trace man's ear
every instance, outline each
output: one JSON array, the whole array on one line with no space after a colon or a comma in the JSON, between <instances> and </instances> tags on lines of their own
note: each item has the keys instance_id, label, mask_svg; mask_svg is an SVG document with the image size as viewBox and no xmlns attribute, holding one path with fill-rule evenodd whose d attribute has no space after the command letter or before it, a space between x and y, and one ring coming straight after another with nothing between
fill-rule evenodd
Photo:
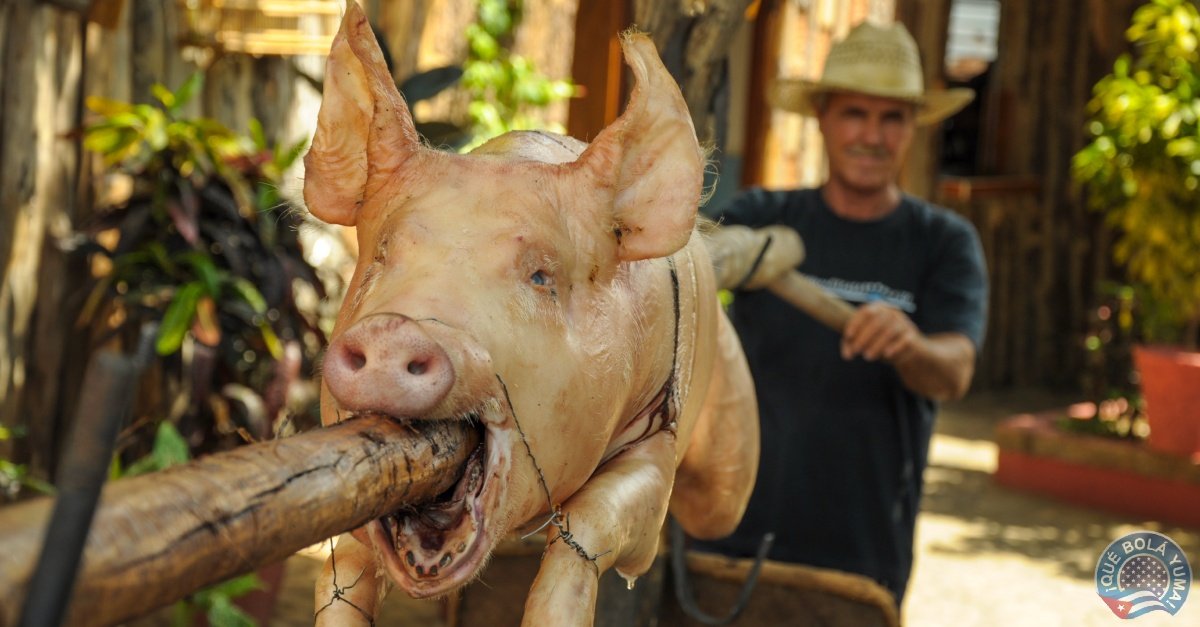
<instances>
[{"instance_id":1,"label":"man's ear","mask_svg":"<svg viewBox=\"0 0 1200 627\"><path fill-rule=\"evenodd\" d=\"M617 255L622 262L667 256L684 246L692 234L703 182L704 155L698 144L686 104L675 81L663 65L651 40L643 34L633 33L622 36L624 56L635 77L635 85L626 112L601 132L575 164L594 186L611 190L612 201L609 225L617 236Z\"/></svg>"},{"instance_id":2,"label":"man's ear","mask_svg":"<svg viewBox=\"0 0 1200 627\"><path fill-rule=\"evenodd\" d=\"M402 167L408 159L422 150L409 110L396 88L366 16L355 0L350 0L327 60L324 87L324 95L311 148L305 157L304 196L308 211L325 222L351 226L357 222L358 210L366 199Z\"/></svg>"}]
</instances>

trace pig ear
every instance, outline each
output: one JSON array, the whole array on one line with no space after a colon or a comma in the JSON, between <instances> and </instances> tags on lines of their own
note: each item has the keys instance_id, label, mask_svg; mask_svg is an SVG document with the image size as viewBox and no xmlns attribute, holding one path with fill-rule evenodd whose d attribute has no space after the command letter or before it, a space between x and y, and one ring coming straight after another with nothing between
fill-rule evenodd
<instances>
[{"instance_id":1,"label":"pig ear","mask_svg":"<svg viewBox=\"0 0 1200 627\"><path fill-rule=\"evenodd\" d=\"M327 59L323 99L311 148L305 157L304 199L310 212L322 221L350 226L356 224L358 210L363 201L399 170L402 164L421 149L410 113L386 67L381 51L364 13L355 1L351 0Z\"/></svg>"},{"instance_id":2,"label":"pig ear","mask_svg":"<svg viewBox=\"0 0 1200 627\"><path fill-rule=\"evenodd\" d=\"M624 55L635 76L635 86L626 110L615 122L603 130L576 163L601 187L613 189L612 227L618 238L618 258L627 261L668 256L686 244L693 229L703 182L704 156L698 144L688 109L676 83L663 65L651 40L646 35L634 33L621 37Z\"/></svg>"}]
</instances>

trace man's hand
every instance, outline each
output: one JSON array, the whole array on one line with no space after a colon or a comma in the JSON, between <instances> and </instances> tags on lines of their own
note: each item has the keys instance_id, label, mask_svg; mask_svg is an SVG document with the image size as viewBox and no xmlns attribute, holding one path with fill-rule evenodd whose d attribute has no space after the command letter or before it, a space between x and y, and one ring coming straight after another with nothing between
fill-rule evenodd
<instances>
[{"instance_id":1,"label":"man's hand","mask_svg":"<svg viewBox=\"0 0 1200 627\"><path fill-rule=\"evenodd\" d=\"M841 351L843 359L849 360L861 355L865 360L874 361L881 359L892 362L910 350L920 337L919 330L909 317L898 309L879 301L868 303L858 308L847 324L842 336Z\"/></svg>"},{"instance_id":2,"label":"man's hand","mask_svg":"<svg viewBox=\"0 0 1200 627\"><path fill-rule=\"evenodd\" d=\"M910 318L900 310L881 302L872 302L858 308L847 324L843 333L841 347L842 357L848 360L860 356L869 361L883 360L895 366L905 387L914 392L931 399L940 401L960 398L967 392L974 369L975 357L974 345L965 335L958 333L940 333L927 336L922 334Z\"/></svg>"}]
</instances>

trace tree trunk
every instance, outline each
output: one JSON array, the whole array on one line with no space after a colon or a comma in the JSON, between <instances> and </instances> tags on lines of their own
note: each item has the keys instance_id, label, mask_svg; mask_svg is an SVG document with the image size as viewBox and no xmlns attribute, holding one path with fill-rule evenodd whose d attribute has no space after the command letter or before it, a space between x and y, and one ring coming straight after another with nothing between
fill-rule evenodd
<instances>
[{"instance_id":1,"label":"tree trunk","mask_svg":"<svg viewBox=\"0 0 1200 627\"><path fill-rule=\"evenodd\" d=\"M66 347L64 329L70 326L62 311L62 299L77 285L78 275L70 275L67 255L59 246L59 240L68 237L76 212L75 182L78 172L78 145L63 137L77 126L83 42L83 19L80 14L48 7L32 0L12 0L3 9L3 80L0 99L0 191L0 279L0 417L6 426L23 428L27 435L13 455L19 460L47 470L53 461L60 368Z\"/></svg>"},{"instance_id":2,"label":"tree trunk","mask_svg":"<svg viewBox=\"0 0 1200 627\"><path fill-rule=\"evenodd\" d=\"M727 83L729 46L735 32L745 21L745 13L752 0L702 0L680 1L634 0L634 23L652 37L666 66L680 85L692 117L697 135L702 144L712 144L718 133L718 124L726 123L718 110L715 94Z\"/></svg>"}]
</instances>

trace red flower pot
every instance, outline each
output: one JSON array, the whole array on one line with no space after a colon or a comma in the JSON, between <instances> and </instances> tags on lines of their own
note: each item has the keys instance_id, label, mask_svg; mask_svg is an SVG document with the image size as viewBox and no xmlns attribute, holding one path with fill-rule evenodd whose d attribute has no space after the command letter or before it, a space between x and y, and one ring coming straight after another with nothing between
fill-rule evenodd
<instances>
[{"instance_id":1,"label":"red flower pot","mask_svg":"<svg viewBox=\"0 0 1200 627\"><path fill-rule=\"evenodd\" d=\"M1146 406L1147 418L1150 426L1149 445L1160 451L1200 459L1200 353L1163 346L1134 346L1133 356Z\"/></svg>"}]
</instances>

